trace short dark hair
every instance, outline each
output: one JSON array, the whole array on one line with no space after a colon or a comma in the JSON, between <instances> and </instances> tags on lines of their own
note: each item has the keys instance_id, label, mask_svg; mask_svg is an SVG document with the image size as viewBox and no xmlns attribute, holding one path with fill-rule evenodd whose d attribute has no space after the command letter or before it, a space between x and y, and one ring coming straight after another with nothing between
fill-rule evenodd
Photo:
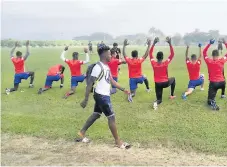
<instances>
[{"instance_id":1,"label":"short dark hair","mask_svg":"<svg viewBox=\"0 0 227 167\"><path fill-rule=\"evenodd\" d=\"M216 49L212 51L212 56L219 56L219 53L217 49Z\"/></svg>"},{"instance_id":2,"label":"short dark hair","mask_svg":"<svg viewBox=\"0 0 227 167\"><path fill-rule=\"evenodd\" d=\"M158 61L163 60L163 53L164 52L160 51L158 52L156 57Z\"/></svg>"},{"instance_id":3,"label":"short dark hair","mask_svg":"<svg viewBox=\"0 0 227 167\"><path fill-rule=\"evenodd\" d=\"M118 46L118 44L117 43L113 43L113 46Z\"/></svg>"},{"instance_id":4,"label":"short dark hair","mask_svg":"<svg viewBox=\"0 0 227 167\"><path fill-rule=\"evenodd\" d=\"M16 56L21 56L22 54L22 52L18 51L16 52Z\"/></svg>"},{"instance_id":5,"label":"short dark hair","mask_svg":"<svg viewBox=\"0 0 227 167\"><path fill-rule=\"evenodd\" d=\"M133 58L138 57L138 51L137 50L133 50L131 53L131 55Z\"/></svg>"},{"instance_id":6,"label":"short dark hair","mask_svg":"<svg viewBox=\"0 0 227 167\"><path fill-rule=\"evenodd\" d=\"M192 54L191 57L191 59L196 59L198 57L194 54Z\"/></svg>"},{"instance_id":7,"label":"short dark hair","mask_svg":"<svg viewBox=\"0 0 227 167\"><path fill-rule=\"evenodd\" d=\"M75 58L76 58L77 55L78 57L78 52L73 52L72 57Z\"/></svg>"},{"instance_id":8,"label":"short dark hair","mask_svg":"<svg viewBox=\"0 0 227 167\"><path fill-rule=\"evenodd\" d=\"M99 56L100 55L109 50L110 50L109 46L104 45L100 45L102 46L99 46L98 51Z\"/></svg>"}]
</instances>

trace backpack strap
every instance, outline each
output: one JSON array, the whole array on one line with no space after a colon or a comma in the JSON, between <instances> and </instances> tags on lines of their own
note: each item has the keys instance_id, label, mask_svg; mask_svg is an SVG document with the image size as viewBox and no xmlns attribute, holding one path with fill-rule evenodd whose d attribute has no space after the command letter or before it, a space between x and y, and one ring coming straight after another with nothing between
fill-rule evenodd
<instances>
[{"instance_id":1,"label":"backpack strap","mask_svg":"<svg viewBox=\"0 0 227 167\"><path fill-rule=\"evenodd\" d=\"M99 81L103 78L104 74L104 69L101 63L99 62L96 64L99 65L101 69L101 71L97 79L97 81Z\"/></svg>"}]
</instances>

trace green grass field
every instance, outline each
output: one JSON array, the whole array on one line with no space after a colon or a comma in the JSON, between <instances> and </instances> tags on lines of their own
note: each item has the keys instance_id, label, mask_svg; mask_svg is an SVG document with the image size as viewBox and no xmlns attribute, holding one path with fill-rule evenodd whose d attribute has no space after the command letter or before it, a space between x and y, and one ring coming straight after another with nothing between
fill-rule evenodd
<instances>
[{"instance_id":1,"label":"green grass field","mask_svg":"<svg viewBox=\"0 0 227 167\"><path fill-rule=\"evenodd\" d=\"M145 85L139 85L136 96L132 104L128 103L124 94L120 92L112 96L112 102L116 117L119 134L122 139L133 144L140 143L141 147L155 147L161 145L165 147L176 147L187 151L194 150L201 152L227 155L227 99L220 99L220 92L218 92L217 98L217 102L221 109L219 112L212 112L206 105L208 80L207 75L208 75L205 63L203 62L201 72L205 74L205 91L201 92L199 88L185 102L181 98L181 94L186 89L188 82L188 76L185 61L185 48L181 47L175 47L175 57L169 68L169 76L176 76L176 94L177 98L174 100L168 100L169 88L164 91L163 103L155 112L152 108L152 103L155 99L154 85L152 68L148 59L143 65L143 73L148 77L152 90L149 94L145 90ZM59 48L35 48L31 50L31 54L26 63L26 70L35 71L35 88L28 89L29 81L23 81L18 91L7 96L4 93L5 88L13 86L14 69L9 56L10 49L2 49L2 125L2 133L18 134L22 134L54 139L61 138L72 141L84 123L88 116L92 113L94 101L91 95L87 109L82 109L79 104L84 99L85 85L84 83L78 86L76 94L65 100L61 98L70 87L70 72L68 67L66 68L64 89L59 90L60 83L54 83L52 90L45 92L41 95L37 94L38 89L44 85L47 71L49 67L58 63L66 64L60 60L60 55L62 50ZM113 144L113 140L107 125L107 121L104 115L88 130L88 136L96 143L104 143ZM128 83L128 78L127 65L122 65L119 79L119 83L123 86L129 88ZM163 50L166 58L169 54L169 47L157 47L154 51ZM76 50L82 52L82 48L70 48L67 57L71 59L71 53ZM144 55L145 47L138 48L140 55ZM92 62L98 60L97 54L93 54L91 57ZM191 48L190 52L198 53L197 48ZM134 48L128 47L127 54ZM81 54L80 59L85 59L85 55ZM24 53L26 48L20 48ZM86 66L82 69L85 73ZM225 70L227 74L226 66Z\"/></svg>"}]
</instances>

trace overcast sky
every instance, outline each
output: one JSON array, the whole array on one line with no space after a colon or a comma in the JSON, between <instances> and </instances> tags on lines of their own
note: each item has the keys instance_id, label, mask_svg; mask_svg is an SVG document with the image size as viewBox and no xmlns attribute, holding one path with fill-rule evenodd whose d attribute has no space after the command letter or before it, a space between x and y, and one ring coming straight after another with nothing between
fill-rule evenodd
<instances>
[{"instance_id":1,"label":"overcast sky","mask_svg":"<svg viewBox=\"0 0 227 167\"><path fill-rule=\"evenodd\" d=\"M147 33L149 29L153 26L160 29L167 35L172 35L177 32L183 34L192 31L196 28L198 28L202 31L207 31L211 29L219 29L221 34L227 34L227 25L226 21L227 11L227 0L217 1L218 0L209 1L189 1L185 0L177 1L168 0L164 1L142 0L98 0L79 0L69 1L65 0L57 1L50 0L44 1L30 0L24 1L18 0L11 1L7 0L3 0L2 5L2 22L1 26L2 29L1 38L30 39L48 39L52 40L57 39L72 39L73 36L88 35L94 32L106 32L111 34L114 36L125 34L140 33Z\"/></svg>"}]
</instances>

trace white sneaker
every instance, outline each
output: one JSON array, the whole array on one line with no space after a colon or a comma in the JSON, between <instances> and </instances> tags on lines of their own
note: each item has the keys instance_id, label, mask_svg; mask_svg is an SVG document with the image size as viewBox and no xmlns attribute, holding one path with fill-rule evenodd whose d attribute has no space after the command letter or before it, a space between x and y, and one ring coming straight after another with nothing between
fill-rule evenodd
<instances>
[{"instance_id":1,"label":"white sneaker","mask_svg":"<svg viewBox=\"0 0 227 167\"><path fill-rule=\"evenodd\" d=\"M221 98L226 98L226 95L221 95Z\"/></svg>"},{"instance_id":2,"label":"white sneaker","mask_svg":"<svg viewBox=\"0 0 227 167\"><path fill-rule=\"evenodd\" d=\"M202 91L204 91L204 88L199 89Z\"/></svg>"},{"instance_id":3,"label":"white sneaker","mask_svg":"<svg viewBox=\"0 0 227 167\"><path fill-rule=\"evenodd\" d=\"M158 106L157 102L156 100L153 104L153 109L156 110L157 110Z\"/></svg>"},{"instance_id":4,"label":"white sneaker","mask_svg":"<svg viewBox=\"0 0 227 167\"><path fill-rule=\"evenodd\" d=\"M129 102L133 102L132 95L133 94L129 94L128 96L128 100Z\"/></svg>"},{"instance_id":5,"label":"white sneaker","mask_svg":"<svg viewBox=\"0 0 227 167\"><path fill-rule=\"evenodd\" d=\"M146 89L146 93L147 91L148 93L152 90L150 89Z\"/></svg>"},{"instance_id":6,"label":"white sneaker","mask_svg":"<svg viewBox=\"0 0 227 167\"><path fill-rule=\"evenodd\" d=\"M33 84L29 84L29 88L33 88L35 86Z\"/></svg>"},{"instance_id":7,"label":"white sneaker","mask_svg":"<svg viewBox=\"0 0 227 167\"><path fill-rule=\"evenodd\" d=\"M5 92L8 96L10 93L10 89L8 88L7 89L6 87Z\"/></svg>"}]
</instances>

